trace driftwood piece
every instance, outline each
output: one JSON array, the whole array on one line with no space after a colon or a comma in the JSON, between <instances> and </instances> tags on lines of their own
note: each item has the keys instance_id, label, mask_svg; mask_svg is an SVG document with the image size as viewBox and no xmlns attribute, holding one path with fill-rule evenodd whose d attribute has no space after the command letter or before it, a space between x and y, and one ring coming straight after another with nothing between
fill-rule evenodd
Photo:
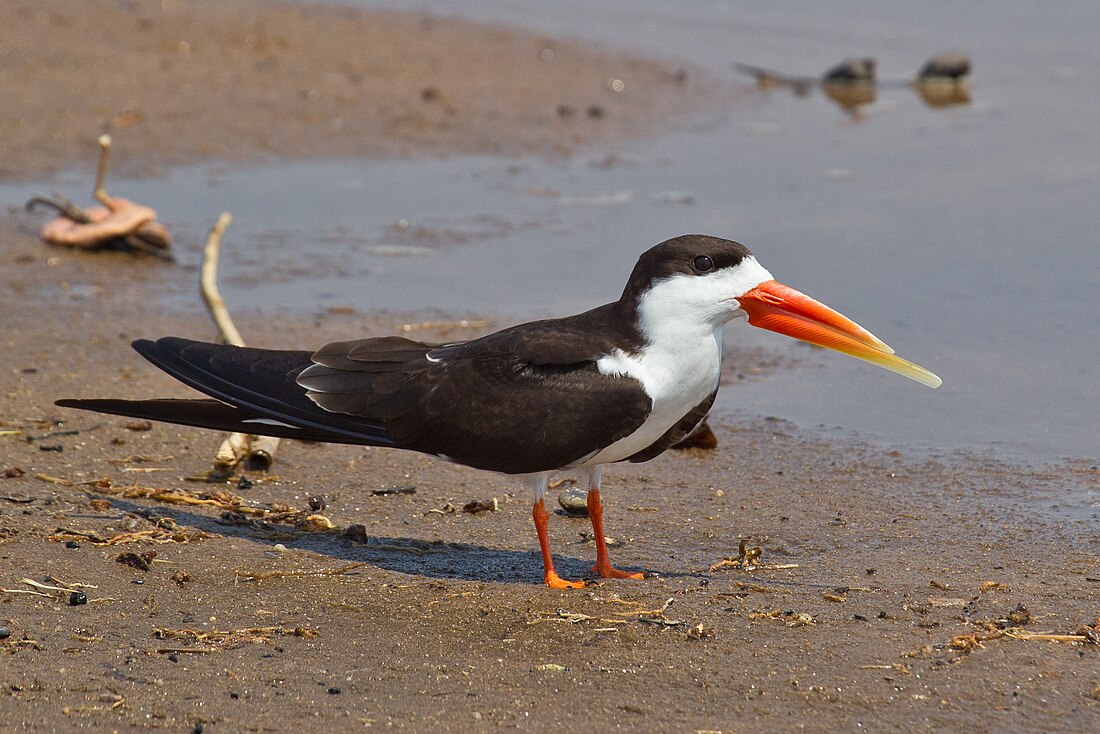
<instances>
[{"instance_id":1,"label":"driftwood piece","mask_svg":"<svg viewBox=\"0 0 1100 734\"><path fill-rule=\"evenodd\" d=\"M211 230L205 246L200 279L200 287L202 296L223 340L228 344L236 346L245 346L244 340L232 320L217 285L217 271L222 237L232 221L231 213L223 212ZM226 438L217 451L214 461L214 472L218 475L229 475L242 461L250 469L268 469L274 462L279 443L279 438L233 433Z\"/></svg>"},{"instance_id":2,"label":"driftwood piece","mask_svg":"<svg viewBox=\"0 0 1100 734\"><path fill-rule=\"evenodd\" d=\"M42 204L54 209L61 215L46 224L40 232L42 239L52 244L89 249L122 249L150 254L169 260L173 259L168 251L172 237L165 226L156 221L156 210L121 197L112 197L107 194L104 184L111 147L111 138L104 134L98 140L101 150L93 197L103 205L84 209L57 193L54 198L35 196L26 203L28 211Z\"/></svg>"}]
</instances>

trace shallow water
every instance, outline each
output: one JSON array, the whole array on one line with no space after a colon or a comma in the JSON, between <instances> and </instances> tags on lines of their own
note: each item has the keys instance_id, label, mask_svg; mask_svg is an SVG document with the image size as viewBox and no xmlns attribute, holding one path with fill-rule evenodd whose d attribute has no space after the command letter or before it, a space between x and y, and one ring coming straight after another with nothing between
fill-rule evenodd
<instances>
[{"instance_id":1,"label":"shallow water","mask_svg":"<svg viewBox=\"0 0 1100 734\"><path fill-rule=\"evenodd\" d=\"M576 311L616 298L637 253L660 240L689 231L710 233L746 242L777 278L839 309L945 380L936 392L883 371L735 323L727 337L796 355L812 367L786 370L723 390L718 408L784 417L804 426L840 426L891 444L932 448L981 447L1031 459L1098 455L1100 334L1094 316L1100 293L1096 232L1100 231L1100 54L1091 31L1100 26L1100 7L1086 2L1063 6L1055 18L1039 3L981 3L941 10L940 4L783 4L782 9L648 2L558 3L547 13L541 3L479 0L434 5L438 10L600 40L704 67L743 86L741 96L720 114L659 139L624 145L611 160L600 151L566 162L465 157L437 160L282 163L253 168L193 167L147 182L112 181L112 193L173 204L168 224L197 244L218 211L229 208L237 218L226 246L223 289L231 308L286 305L309 312L324 306L406 310L437 308L460 316L490 314L521 318ZM885 88L857 122L818 92L801 99L784 90L764 91L735 76L734 61L814 76L847 56L877 56L880 78L907 79L934 53L956 48L972 56L975 66L972 104L932 110L905 87ZM31 187L4 187L1 201L18 201ZM53 183L64 190L87 186L84 175ZM184 261L198 262L198 245L182 247Z\"/></svg>"}]
</instances>

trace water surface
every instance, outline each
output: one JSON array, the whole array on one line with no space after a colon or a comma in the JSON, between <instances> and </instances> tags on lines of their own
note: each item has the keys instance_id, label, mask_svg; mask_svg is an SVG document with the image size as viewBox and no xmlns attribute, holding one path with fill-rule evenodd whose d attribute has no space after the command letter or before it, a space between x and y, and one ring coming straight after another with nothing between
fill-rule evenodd
<instances>
[{"instance_id":1,"label":"water surface","mask_svg":"<svg viewBox=\"0 0 1100 734\"><path fill-rule=\"evenodd\" d=\"M285 163L240 169L208 166L178 169L162 180L113 183L110 189L172 210L168 222L197 243L217 212L229 208L237 218L226 246L223 290L231 308L284 305L307 312L332 305L403 310L436 308L462 316L487 314L517 319L576 311L616 298L638 252L659 241L688 231L709 233L744 241L777 278L843 311L945 380L936 392L839 355L810 351L781 337L734 324L727 337L776 348L809 365L724 389L718 409L781 416L804 426L838 426L890 443L946 449L977 447L1038 459L1098 455L1100 334L1095 315L1100 298L1100 125L1100 55L1093 30L1100 27L1100 7L1091 3L1048 5L1019 2L965 5L784 2L782 6L646 2L542 3L479 0L432 4L436 11L510 23L619 45L676 62L695 64L743 88L729 108L660 138L589 152L572 160L471 158ZM857 122L818 92L799 99L787 91L759 91L731 69L736 61L814 76L847 56L876 56L881 78L907 79L935 52L961 49L974 59L973 101L969 105L931 110L904 87L885 88ZM17 200L29 187L5 187L4 201ZM184 260L197 263L198 247L183 247Z\"/></svg>"}]
</instances>

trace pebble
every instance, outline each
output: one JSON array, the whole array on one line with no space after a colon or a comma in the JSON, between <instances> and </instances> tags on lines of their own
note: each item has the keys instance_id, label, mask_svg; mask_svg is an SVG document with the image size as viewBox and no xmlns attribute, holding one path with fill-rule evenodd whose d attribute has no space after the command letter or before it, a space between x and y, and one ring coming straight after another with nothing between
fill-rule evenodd
<instances>
[{"instance_id":1,"label":"pebble","mask_svg":"<svg viewBox=\"0 0 1100 734\"><path fill-rule=\"evenodd\" d=\"M286 552L287 548L284 544L278 543L273 546L273 550L279 552Z\"/></svg>"},{"instance_id":2,"label":"pebble","mask_svg":"<svg viewBox=\"0 0 1100 734\"><path fill-rule=\"evenodd\" d=\"M74 591L69 595L68 604L71 606L75 606L84 605L88 603L87 595L82 591Z\"/></svg>"},{"instance_id":3,"label":"pebble","mask_svg":"<svg viewBox=\"0 0 1100 734\"><path fill-rule=\"evenodd\" d=\"M369 542L369 538L367 534L365 526L361 524L353 524L348 526L344 533L344 538L350 541L365 544Z\"/></svg>"},{"instance_id":4,"label":"pebble","mask_svg":"<svg viewBox=\"0 0 1100 734\"><path fill-rule=\"evenodd\" d=\"M342 693L341 688L337 687L331 687L326 691L331 695L337 695Z\"/></svg>"},{"instance_id":5,"label":"pebble","mask_svg":"<svg viewBox=\"0 0 1100 734\"><path fill-rule=\"evenodd\" d=\"M6 639L10 637L11 633L9 628L5 627L0 627L0 639Z\"/></svg>"},{"instance_id":6,"label":"pebble","mask_svg":"<svg viewBox=\"0 0 1100 734\"><path fill-rule=\"evenodd\" d=\"M588 516L587 497L587 491L578 486L573 486L559 493L558 498L559 504L566 513L573 516L582 517Z\"/></svg>"},{"instance_id":7,"label":"pebble","mask_svg":"<svg viewBox=\"0 0 1100 734\"><path fill-rule=\"evenodd\" d=\"M77 541L73 540L70 540L65 543L65 547L71 549L76 549L81 547Z\"/></svg>"}]
</instances>

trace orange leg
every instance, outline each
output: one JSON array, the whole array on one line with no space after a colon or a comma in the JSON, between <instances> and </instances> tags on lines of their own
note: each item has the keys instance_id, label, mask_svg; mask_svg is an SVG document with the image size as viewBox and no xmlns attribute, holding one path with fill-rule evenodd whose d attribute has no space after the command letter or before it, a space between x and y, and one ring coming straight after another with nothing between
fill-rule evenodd
<instances>
[{"instance_id":1,"label":"orange leg","mask_svg":"<svg viewBox=\"0 0 1100 734\"><path fill-rule=\"evenodd\" d=\"M570 589L583 588L585 585L583 581L569 581L561 579L555 571L549 545L548 530L548 520L549 514L541 497L534 505L532 513L537 533L544 565L544 578L546 585L556 589Z\"/></svg>"},{"instance_id":2,"label":"orange leg","mask_svg":"<svg viewBox=\"0 0 1100 734\"><path fill-rule=\"evenodd\" d=\"M611 564L602 524L602 504L599 489L593 487L588 491L587 504L597 547L597 560L592 569L605 578L621 578L640 579L644 578L644 574L640 572L628 572L616 569Z\"/></svg>"}]
</instances>

